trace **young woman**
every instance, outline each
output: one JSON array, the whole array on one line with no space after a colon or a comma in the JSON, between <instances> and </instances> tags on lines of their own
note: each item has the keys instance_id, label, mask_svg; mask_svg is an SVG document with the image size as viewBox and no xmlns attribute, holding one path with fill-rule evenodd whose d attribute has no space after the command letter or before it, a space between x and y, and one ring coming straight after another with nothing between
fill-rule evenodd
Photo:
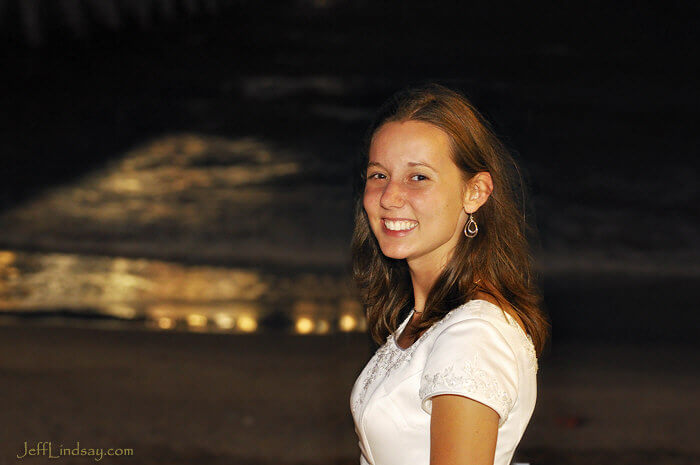
<instances>
[{"instance_id":1,"label":"young woman","mask_svg":"<svg viewBox=\"0 0 700 465\"><path fill-rule=\"evenodd\" d=\"M369 132L358 177L353 244L354 277L361 291L372 336L381 346L360 374L351 393L351 407L361 452L360 464L387 465L508 465L532 415L536 398L537 357L547 337L548 323L539 308L540 299L533 282L524 215L518 203L514 162L487 123L463 96L442 86L432 85L400 92L388 101L381 109Z\"/></svg>"}]
</instances>

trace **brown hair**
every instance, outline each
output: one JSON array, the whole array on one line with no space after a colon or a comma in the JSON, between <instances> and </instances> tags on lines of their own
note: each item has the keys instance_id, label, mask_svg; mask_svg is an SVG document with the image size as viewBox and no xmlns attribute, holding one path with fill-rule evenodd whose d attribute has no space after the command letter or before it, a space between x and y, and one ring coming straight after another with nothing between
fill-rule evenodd
<instances>
[{"instance_id":1,"label":"brown hair","mask_svg":"<svg viewBox=\"0 0 700 465\"><path fill-rule=\"evenodd\" d=\"M416 335L441 319L453 309L474 298L479 291L490 294L503 306L503 298L521 319L534 344L536 351L540 354L547 338L549 324L540 308L541 298L534 281L527 235L532 232L518 206L518 195L525 192L519 170L511 155L487 122L463 95L436 84L399 91L381 107L369 130L358 162L355 186L355 226L352 240L353 276L360 291L372 337L379 344L398 327L399 318L414 306L412 284L407 263L404 259L392 259L383 255L369 224L362 197L366 182L366 173L372 137L383 124L395 121L422 121L443 130L451 140L453 161L463 173L465 182L478 172L490 172L494 187L490 196L474 215L480 229L475 238L462 237L445 267L434 283L427 297L421 321L413 328ZM514 189L518 180L521 188L519 192Z\"/></svg>"}]
</instances>

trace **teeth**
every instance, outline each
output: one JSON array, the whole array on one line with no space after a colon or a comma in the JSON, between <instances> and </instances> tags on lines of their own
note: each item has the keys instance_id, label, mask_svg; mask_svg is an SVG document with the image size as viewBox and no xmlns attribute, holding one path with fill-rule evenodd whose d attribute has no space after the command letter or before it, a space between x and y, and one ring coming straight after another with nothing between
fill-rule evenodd
<instances>
[{"instance_id":1,"label":"teeth","mask_svg":"<svg viewBox=\"0 0 700 465\"><path fill-rule=\"evenodd\" d=\"M411 221L394 221L384 220L384 223L387 229L394 231L400 231L413 229L419 223Z\"/></svg>"}]
</instances>

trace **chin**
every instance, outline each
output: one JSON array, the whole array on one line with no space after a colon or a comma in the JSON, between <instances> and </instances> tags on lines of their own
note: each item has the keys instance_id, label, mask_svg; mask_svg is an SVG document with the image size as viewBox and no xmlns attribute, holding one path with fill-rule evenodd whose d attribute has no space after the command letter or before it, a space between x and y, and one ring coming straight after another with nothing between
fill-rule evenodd
<instances>
[{"instance_id":1,"label":"chin","mask_svg":"<svg viewBox=\"0 0 700 465\"><path fill-rule=\"evenodd\" d=\"M388 258L396 260L406 259L406 255L404 254L390 254L384 253L384 255Z\"/></svg>"},{"instance_id":2,"label":"chin","mask_svg":"<svg viewBox=\"0 0 700 465\"><path fill-rule=\"evenodd\" d=\"M383 254L384 255L388 258L399 260L401 259L405 259L408 257L409 253L406 251L397 250L392 248L387 249L383 248L380 247L381 250Z\"/></svg>"}]
</instances>

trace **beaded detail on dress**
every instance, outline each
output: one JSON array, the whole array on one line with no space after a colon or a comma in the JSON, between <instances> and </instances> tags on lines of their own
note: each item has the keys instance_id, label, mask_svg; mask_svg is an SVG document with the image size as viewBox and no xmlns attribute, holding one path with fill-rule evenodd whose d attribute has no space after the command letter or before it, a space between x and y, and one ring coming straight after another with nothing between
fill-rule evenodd
<instances>
[{"instance_id":1,"label":"beaded detail on dress","mask_svg":"<svg viewBox=\"0 0 700 465\"><path fill-rule=\"evenodd\" d=\"M354 415L362 411L362 407L366 400L368 390L378 378L385 378L395 369L405 363L410 362L413 354L423 339L436 328L448 321L456 313L455 308L425 331L412 345L405 349L401 349L396 342L395 335L398 330L387 337L386 341L377 351L368 363L369 371L363 382L351 408ZM522 345L528 356L530 370L536 373L538 369L538 363L531 337L525 333L521 326L507 312L503 312L509 324L517 329ZM492 383L488 383L482 374L473 367L463 367L474 377L473 386L490 386L491 389L495 389L493 395L499 397L510 410L509 400L502 397L504 393L494 387ZM501 309L488 301L484 302L502 311ZM459 307L463 307L478 300L472 300ZM447 377L449 373L442 373L442 376ZM412 313L405 320L411 319ZM433 381L438 382L439 377Z\"/></svg>"},{"instance_id":2,"label":"beaded detail on dress","mask_svg":"<svg viewBox=\"0 0 700 465\"><path fill-rule=\"evenodd\" d=\"M396 368L404 363L408 363L411 359L413 354L423 339L437 327L449 319L453 312L449 312L445 317L434 324L423 333L412 345L405 349L400 348L397 344L395 338L395 333L390 334L387 338L386 342L379 348L368 364L371 368L363 383L352 407L352 411L355 416L360 410L366 399L367 392L376 379L380 377L383 378L387 376ZM407 322L411 317L413 312L406 319Z\"/></svg>"},{"instance_id":3,"label":"beaded detail on dress","mask_svg":"<svg viewBox=\"0 0 700 465\"><path fill-rule=\"evenodd\" d=\"M502 389L498 382L485 371L479 368L478 352L472 360L466 360L458 366L451 365L436 373L424 375L424 382L419 392L421 399L429 395L438 393L442 391L454 391L455 389L464 394L477 394L498 405L499 415L506 414L511 410L512 401L508 393Z\"/></svg>"}]
</instances>

